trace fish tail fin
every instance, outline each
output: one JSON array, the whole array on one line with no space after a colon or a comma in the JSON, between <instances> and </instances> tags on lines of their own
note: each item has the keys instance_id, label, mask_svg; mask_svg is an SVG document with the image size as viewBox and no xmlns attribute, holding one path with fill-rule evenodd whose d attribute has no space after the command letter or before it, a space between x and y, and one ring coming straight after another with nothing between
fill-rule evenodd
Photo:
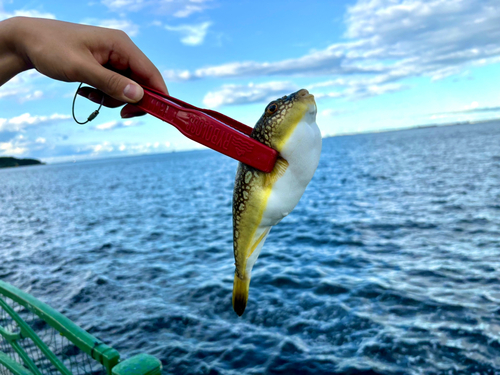
<instances>
[{"instance_id":1,"label":"fish tail fin","mask_svg":"<svg viewBox=\"0 0 500 375\"><path fill-rule=\"evenodd\" d=\"M232 303L234 311L240 316L243 314L247 303L249 291L250 278L246 278L242 279L238 277L237 273L235 273L233 286Z\"/></svg>"}]
</instances>

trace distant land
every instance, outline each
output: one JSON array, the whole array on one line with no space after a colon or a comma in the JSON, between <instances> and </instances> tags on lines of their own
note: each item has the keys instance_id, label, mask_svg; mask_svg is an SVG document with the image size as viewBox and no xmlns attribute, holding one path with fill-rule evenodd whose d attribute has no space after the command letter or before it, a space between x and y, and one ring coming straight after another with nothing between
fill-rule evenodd
<instances>
[{"instance_id":1,"label":"distant land","mask_svg":"<svg viewBox=\"0 0 500 375\"><path fill-rule=\"evenodd\" d=\"M19 159L12 157L0 157L0 168L17 167L21 166L38 165L45 164L40 161L35 159Z\"/></svg>"},{"instance_id":2,"label":"distant land","mask_svg":"<svg viewBox=\"0 0 500 375\"><path fill-rule=\"evenodd\" d=\"M442 127L462 125L472 125L481 124L500 121L500 118L493 118L491 119L479 120L471 121L467 121L448 123L442 123L419 125L414 125L409 127L384 129L363 131L359 132L346 133L336 134L327 134L322 138L338 137L359 135L368 134L372 134L392 132L406 131L410 130L431 128L438 127Z\"/></svg>"}]
</instances>

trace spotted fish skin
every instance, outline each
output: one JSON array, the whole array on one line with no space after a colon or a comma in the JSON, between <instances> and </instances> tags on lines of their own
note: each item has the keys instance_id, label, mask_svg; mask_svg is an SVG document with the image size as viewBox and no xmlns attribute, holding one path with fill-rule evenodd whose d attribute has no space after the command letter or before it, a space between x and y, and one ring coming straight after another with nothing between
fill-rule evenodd
<instances>
[{"instance_id":1,"label":"spotted fish skin","mask_svg":"<svg viewBox=\"0 0 500 375\"><path fill-rule=\"evenodd\" d=\"M233 289L233 307L236 313L241 316L246 308L252 268L272 227L280 222L297 204L318 165L321 148L321 134L315 121L316 105L313 96L304 89L274 101L269 104L253 130L251 137L281 153L272 173L264 173L242 163L238 166L233 197L233 244L235 263L235 271Z\"/></svg>"}]
</instances>

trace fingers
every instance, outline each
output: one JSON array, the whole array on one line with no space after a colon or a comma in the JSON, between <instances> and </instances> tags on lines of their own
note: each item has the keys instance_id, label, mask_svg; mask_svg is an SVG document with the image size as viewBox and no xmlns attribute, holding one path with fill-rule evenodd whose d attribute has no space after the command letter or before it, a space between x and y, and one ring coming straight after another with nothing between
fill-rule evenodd
<instances>
[{"instance_id":1,"label":"fingers","mask_svg":"<svg viewBox=\"0 0 500 375\"><path fill-rule=\"evenodd\" d=\"M131 77L138 82L144 83L146 86L161 92L167 95L169 95L168 89L164 81L162 76L156 67L146 58L148 63L142 61L143 67L139 67L139 62L131 62L131 66L132 72Z\"/></svg>"},{"instance_id":2,"label":"fingers","mask_svg":"<svg viewBox=\"0 0 500 375\"><path fill-rule=\"evenodd\" d=\"M116 108L124 105L124 102L115 99L103 93L102 92L91 87L83 87L78 90L78 94L86 98L95 103L100 104L104 95L103 106L111 108Z\"/></svg>"},{"instance_id":3,"label":"fingers","mask_svg":"<svg viewBox=\"0 0 500 375\"><path fill-rule=\"evenodd\" d=\"M91 62L86 62L81 72L81 81L94 87L115 99L122 102L135 103L142 99L144 93L142 87L132 80L120 74L105 68L95 61Z\"/></svg>"},{"instance_id":4,"label":"fingers","mask_svg":"<svg viewBox=\"0 0 500 375\"><path fill-rule=\"evenodd\" d=\"M77 70L80 76L78 80L98 89L84 88L80 90L79 94L97 103L101 103L102 93L106 94L104 98L103 105L108 107L115 108L126 103L135 103L142 99L144 92L140 84L167 94L168 90L162 76L156 67L125 33L113 31L103 48L89 49L90 54L79 55L84 58L80 60L81 68ZM134 106L125 106L121 112L122 118L144 115L143 111ZM112 43L108 44L111 39Z\"/></svg>"},{"instance_id":5,"label":"fingers","mask_svg":"<svg viewBox=\"0 0 500 375\"><path fill-rule=\"evenodd\" d=\"M78 94L84 97L97 104L101 104L101 101L104 95L103 106L110 108L116 108L124 105L124 103L109 96L104 94L100 91L90 87L83 87L78 90ZM121 118L128 118L141 116L147 113L135 106L127 104L121 111Z\"/></svg>"},{"instance_id":6,"label":"fingers","mask_svg":"<svg viewBox=\"0 0 500 375\"><path fill-rule=\"evenodd\" d=\"M127 105L123 107L120 114L122 118L128 118L140 116L147 114L136 106L127 104Z\"/></svg>"},{"instance_id":7,"label":"fingers","mask_svg":"<svg viewBox=\"0 0 500 375\"><path fill-rule=\"evenodd\" d=\"M168 94L168 90L161 74L157 68L137 46L127 37L127 38L114 45L114 52L119 56L127 56L130 73L130 77L135 81L157 90L166 94ZM119 69L121 68L116 65L115 67ZM111 60L111 65L115 65ZM120 63L123 60L119 60Z\"/></svg>"}]
</instances>

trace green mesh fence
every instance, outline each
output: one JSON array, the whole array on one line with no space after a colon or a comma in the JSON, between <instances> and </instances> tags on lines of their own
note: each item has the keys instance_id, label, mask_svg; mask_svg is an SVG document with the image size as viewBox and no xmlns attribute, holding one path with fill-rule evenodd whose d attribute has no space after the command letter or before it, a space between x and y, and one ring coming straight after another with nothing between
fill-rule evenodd
<instances>
[{"instance_id":1,"label":"green mesh fence","mask_svg":"<svg viewBox=\"0 0 500 375\"><path fill-rule=\"evenodd\" d=\"M132 358L119 364L120 354L114 349L106 345L79 327L60 313L28 294L23 292L7 283L0 281L0 375L112 375L119 375L125 373L132 375L145 375L158 374L161 369L161 364L156 358L143 354Z\"/></svg>"},{"instance_id":2,"label":"green mesh fence","mask_svg":"<svg viewBox=\"0 0 500 375\"><path fill-rule=\"evenodd\" d=\"M49 349L63 364L72 374L77 375L93 374L94 375L106 375L106 370L103 365L92 359L75 345L31 311L25 307L16 303L11 299L5 297L1 299L8 304L19 316L22 320L28 324ZM58 375L62 374L33 341L31 337L23 337L21 334L21 328L4 309L0 309L0 327L3 327L7 332L18 334L20 338L17 342L19 346L29 357L42 375ZM3 337L0 341L0 350L9 356L18 363L22 364L23 360L13 346ZM11 372L3 366L3 370L0 369L0 375L11 375Z\"/></svg>"}]
</instances>

